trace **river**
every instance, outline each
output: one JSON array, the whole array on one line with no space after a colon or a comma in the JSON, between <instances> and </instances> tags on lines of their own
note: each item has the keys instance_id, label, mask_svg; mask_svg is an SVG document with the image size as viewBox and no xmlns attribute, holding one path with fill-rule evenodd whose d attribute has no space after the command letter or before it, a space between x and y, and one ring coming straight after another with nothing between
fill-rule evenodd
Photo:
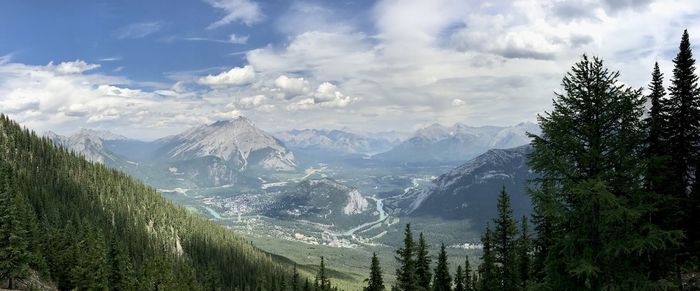
<instances>
[{"instance_id":1,"label":"river","mask_svg":"<svg viewBox=\"0 0 700 291\"><path fill-rule=\"evenodd\" d=\"M387 217L385 210L383 208L383 199L381 199L374 197L367 197L370 199L374 200L376 205L376 208L379 213L379 217L377 220L365 223L357 226L347 231L340 234L340 235L345 236L351 236L356 232L367 227L369 227L379 223L383 222Z\"/></svg>"}]
</instances>

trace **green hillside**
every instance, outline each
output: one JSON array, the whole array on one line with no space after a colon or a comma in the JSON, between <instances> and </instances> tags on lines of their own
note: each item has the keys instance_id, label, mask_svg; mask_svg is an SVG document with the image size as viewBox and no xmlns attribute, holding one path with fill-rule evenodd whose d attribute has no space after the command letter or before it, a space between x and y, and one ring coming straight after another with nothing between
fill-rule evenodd
<instances>
[{"instance_id":1,"label":"green hillside","mask_svg":"<svg viewBox=\"0 0 700 291\"><path fill-rule=\"evenodd\" d=\"M54 283L58 289L179 290L276 290L285 277L291 278L290 270L230 231L170 203L154 190L118 171L88 161L53 145L49 140L21 127L4 115L0 115L0 228L0 243L3 260L0 264L2 278L20 278L37 273L45 281Z\"/></svg>"}]
</instances>

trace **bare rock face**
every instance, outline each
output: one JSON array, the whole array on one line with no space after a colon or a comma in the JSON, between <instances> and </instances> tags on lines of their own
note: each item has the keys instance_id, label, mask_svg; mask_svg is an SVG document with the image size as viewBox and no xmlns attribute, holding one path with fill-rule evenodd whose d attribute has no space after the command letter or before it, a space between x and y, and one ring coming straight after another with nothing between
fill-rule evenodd
<instances>
[{"instance_id":1,"label":"bare rock face","mask_svg":"<svg viewBox=\"0 0 700 291\"><path fill-rule=\"evenodd\" d=\"M348 198L346 206L343 209L343 213L347 215L351 215L358 214L365 212L368 208L369 204L366 198L364 198L358 190L353 190L348 193Z\"/></svg>"}]
</instances>

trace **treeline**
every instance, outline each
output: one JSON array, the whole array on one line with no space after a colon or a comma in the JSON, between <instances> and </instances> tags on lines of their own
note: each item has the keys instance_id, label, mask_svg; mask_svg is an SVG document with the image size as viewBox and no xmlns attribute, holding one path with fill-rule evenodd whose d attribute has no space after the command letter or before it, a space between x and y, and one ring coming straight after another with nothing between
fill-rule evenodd
<instances>
[{"instance_id":1,"label":"treeline","mask_svg":"<svg viewBox=\"0 0 700 291\"><path fill-rule=\"evenodd\" d=\"M563 92L555 94L552 111L537 116L543 134L531 135L533 150L528 163L539 177L530 184L530 192L534 207L533 216L517 222L513 217L509 198L504 188L497 201L498 215L482 236L483 252L478 270L470 271L468 259L451 277L443 245L432 273L422 234L416 244L407 225L403 247L397 251L396 283L390 289L404 291L437 290L700 290L700 90L688 34L686 30L682 37L669 86L666 91L658 64L654 66L648 96L620 82L620 73L608 70L600 59L583 56L562 79ZM380 268L375 255L365 291L379 291L385 289ZM532 232L528 228L528 219L534 224Z\"/></svg>"},{"instance_id":2,"label":"treeline","mask_svg":"<svg viewBox=\"0 0 700 291\"><path fill-rule=\"evenodd\" d=\"M283 290L292 276L292 268L277 263L267 254L257 249L249 242L235 235L230 231L170 203L154 190L118 171L93 163L54 145L50 141L22 128L4 115L0 115L0 286L27 289L56 288L62 290ZM38 287L37 281L49 283Z\"/></svg>"},{"instance_id":3,"label":"treeline","mask_svg":"<svg viewBox=\"0 0 700 291\"><path fill-rule=\"evenodd\" d=\"M499 195L497 205L498 215L493 221L493 231L488 223L482 238L483 253L479 267L472 271L469 257L465 255L464 264L459 264L453 274L448 262L448 256L444 245L442 243L434 265L428 250L428 243L421 232L416 242L409 223L405 226L403 246L396 251L396 258L398 267L395 273L396 281L391 287L392 291L402 290L419 291L431 290L438 291L514 290L528 290L532 281L533 271L533 243L527 217L523 217L518 224L514 218L509 195L504 189ZM384 283L382 271L376 253L372 258L370 268L370 274L364 291L383 291L387 289Z\"/></svg>"}]
</instances>

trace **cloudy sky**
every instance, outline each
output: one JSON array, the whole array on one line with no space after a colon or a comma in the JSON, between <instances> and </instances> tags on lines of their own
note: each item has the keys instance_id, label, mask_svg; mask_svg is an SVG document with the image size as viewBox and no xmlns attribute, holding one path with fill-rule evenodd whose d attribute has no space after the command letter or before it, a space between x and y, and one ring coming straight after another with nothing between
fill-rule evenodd
<instances>
[{"instance_id":1,"label":"cloudy sky","mask_svg":"<svg viewBox=\"0 0 700 291\"><path fill-rule=\"evenodd\" d=\"M561 1L557 0L520 0L486 1L462 0L302 1L271 0L113 1L34 1L10 0L0 2L0 111L38 132L49 130L70 134L82 127L105 129L136 138L150 139L176 133L188 127L243 115L270 132L293 128L347 128L358 131L412 130L432 123L482 125L505 125L534 120L537 113L547 110L565 72L584 53L602 57L612 69L622 71L622 81L634 87L646 86L654 61L658 61L668 77L683 29L688 28L692 43L700 43L700 1L606 0Z\"/></svg>"}]
</instances>

